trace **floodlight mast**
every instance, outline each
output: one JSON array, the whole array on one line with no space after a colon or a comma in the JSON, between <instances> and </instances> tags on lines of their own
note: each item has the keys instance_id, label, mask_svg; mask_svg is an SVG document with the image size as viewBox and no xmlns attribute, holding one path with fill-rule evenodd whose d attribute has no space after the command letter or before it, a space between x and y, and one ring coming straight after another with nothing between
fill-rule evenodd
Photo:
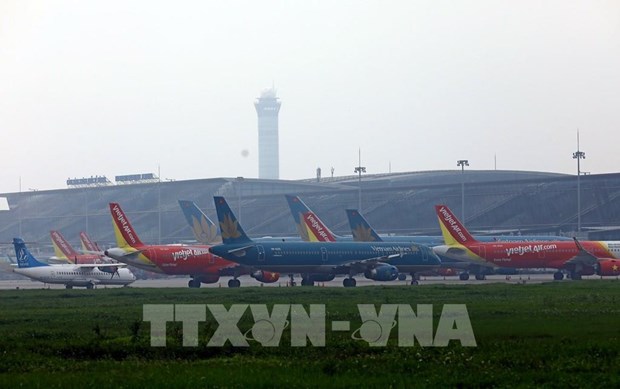
<instances>
[{"instance_id":1,"label":"floodlight mast","mask_svg":"<svg viewBox=\"0 0 620 389\"><path fill-rule=\"evenodd\" d=\"M469 166L469 164L468 160L458 160L456 165L462 167L461 194L462 205L461 208L461 222L464 223L465 221L465 206L464 185L465 181L464 176L464 168L465 166Z\"/></svg>"}]
</instances>

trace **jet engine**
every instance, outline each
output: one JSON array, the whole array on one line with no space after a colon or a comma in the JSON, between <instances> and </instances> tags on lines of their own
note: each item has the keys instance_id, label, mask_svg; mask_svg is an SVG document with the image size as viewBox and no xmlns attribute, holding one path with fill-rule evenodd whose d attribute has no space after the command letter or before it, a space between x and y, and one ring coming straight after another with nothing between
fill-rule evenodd
<instances>
[{"instance_id":1,"label":"jet engine","mask_svg":"<svg viewBox=\"0 0 620 389\"><path fill-rule=\"evenodd\" d=\"M385 264L380 264L370 269L366 270L364 274L366 278L377 281L390 281L395 280L398 276L398 271L397 267L391 265Z\"/></svg>"},{"instance_id":2,"label":"jet engine","mask_svg":"<svg viewBox=\"0 0 620 389\"><path fill-rule=\"evenodd\" d=\"M257 281L265 283L273 283L278 281L280 276L279 273L275 273L261 270L257 270L250 275L257 280Z\"/></svg>"}]
</instances>

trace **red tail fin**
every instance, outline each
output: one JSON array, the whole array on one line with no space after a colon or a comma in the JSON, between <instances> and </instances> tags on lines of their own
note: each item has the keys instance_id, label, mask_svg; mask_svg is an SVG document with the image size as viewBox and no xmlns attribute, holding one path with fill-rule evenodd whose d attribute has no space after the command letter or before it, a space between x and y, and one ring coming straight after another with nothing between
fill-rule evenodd
<instances>
[{"instance_id":1,"label":"red tail fin","mask_svg":"<svg viewBox=\"0 0 620 389\"><path fill-rule=\"evenodd\" d=\"M457 244L466 245L477 242L446 205L436 205L435 207L437 215L439 219L441 229L446 245L450 245Z\"/></svg>"},{"instance_id":2,"label":"red tail fin","mask_svg":"<svg viewBox=\"0 0 620 389\"><path fill-rule=\"evenodd\" d=\"M57 247L66 257L71 259L75 258L78 254L64 237L59 231L52 230L50 233L51 238L55 248Z\"/></svg>"},{"instance_id":3,"label":"red tail fin","mask_svg":"<svg viewBox=\"0 0 620 389\"><path fill-rule=\"evenodd\" d=\"M84 232L80 232L79 236L84 250L89 251L99 251L99 250L96 244L92 242L92 241L88 235Z\"/></svg>"},{"instance_id":4,"label":"red tail fin","mask_svg":"<svg viewBox=\"0 0 620 389\"><path fill-rule=\"evenodd\" d=\"M135 247L143 246L143 245L128 219L122 210L119 204L115 203L110 203L109 206L114 224L117 243L120 247L128 246Z\"/></svg>"},{"instance_id":5,"label":"red tail fin","mask_svg":"<svg viewBox=\"0 0 620 389\"><path fill-rule=\"evenodd\" d=\"M334 235L324 223L312 212L306 212L302 214L303 219L302 221L306 226L308 230L309 234L309 240L312 241L335 242L336 240Z\"/></svg>"}]
</instances>

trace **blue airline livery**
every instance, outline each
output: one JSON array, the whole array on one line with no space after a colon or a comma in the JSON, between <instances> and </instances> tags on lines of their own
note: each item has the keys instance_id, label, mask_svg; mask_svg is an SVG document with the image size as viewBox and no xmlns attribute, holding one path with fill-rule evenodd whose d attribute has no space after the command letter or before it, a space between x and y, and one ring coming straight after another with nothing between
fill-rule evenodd
<instances>
[{"instance_id":1,"label":"blue airline livery","mask_svg":"<svg viewBox=\"0 0 620 389\"><path fill-rule=\"evenodd\" d=\"M260 270L302 275L302 285L311 285L314 281L307 275L314 274L347 274L342 284L346 287L356 285L353 275L361 273L367 278L379 281L388 281L396 279L399 271L413 272L433 269L440 266L440 260L428 246L409 243L387 242L326 242L254 241L247 236L224 198L217 195L214 199L221 232L223 244L211 247L210 251L214 254L232 261Z\"/></svg>"}]
</instances>

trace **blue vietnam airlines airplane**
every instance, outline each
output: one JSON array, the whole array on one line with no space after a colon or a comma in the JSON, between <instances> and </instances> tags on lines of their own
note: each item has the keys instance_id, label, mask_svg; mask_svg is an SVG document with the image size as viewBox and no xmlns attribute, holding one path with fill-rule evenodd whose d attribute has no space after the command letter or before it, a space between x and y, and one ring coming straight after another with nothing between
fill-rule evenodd
<instances>
[{"instance_id":1,"label":"blue vietnam airlines airplane","mask_svg":"<svg viewBox=\"0 0 620 389\"><path fill-rule=\"evenodd\" d=\"M302 285L312 285L313 281L308 274L347 274L342 284L346 287L356 286L355 274L363 273L366 278L378 281L390 281L397 278L399 270L410 272L429 270L440 266L440 260L429 247L410 243L362 242L323 242L253 241L246 234L223 197L216 196L214 199L223 242L223 245L211 246L210 251L215 255L261 271L269 271L290 274L292 279L294 274L302 274Z\"/></svg>"}]
</instances>

